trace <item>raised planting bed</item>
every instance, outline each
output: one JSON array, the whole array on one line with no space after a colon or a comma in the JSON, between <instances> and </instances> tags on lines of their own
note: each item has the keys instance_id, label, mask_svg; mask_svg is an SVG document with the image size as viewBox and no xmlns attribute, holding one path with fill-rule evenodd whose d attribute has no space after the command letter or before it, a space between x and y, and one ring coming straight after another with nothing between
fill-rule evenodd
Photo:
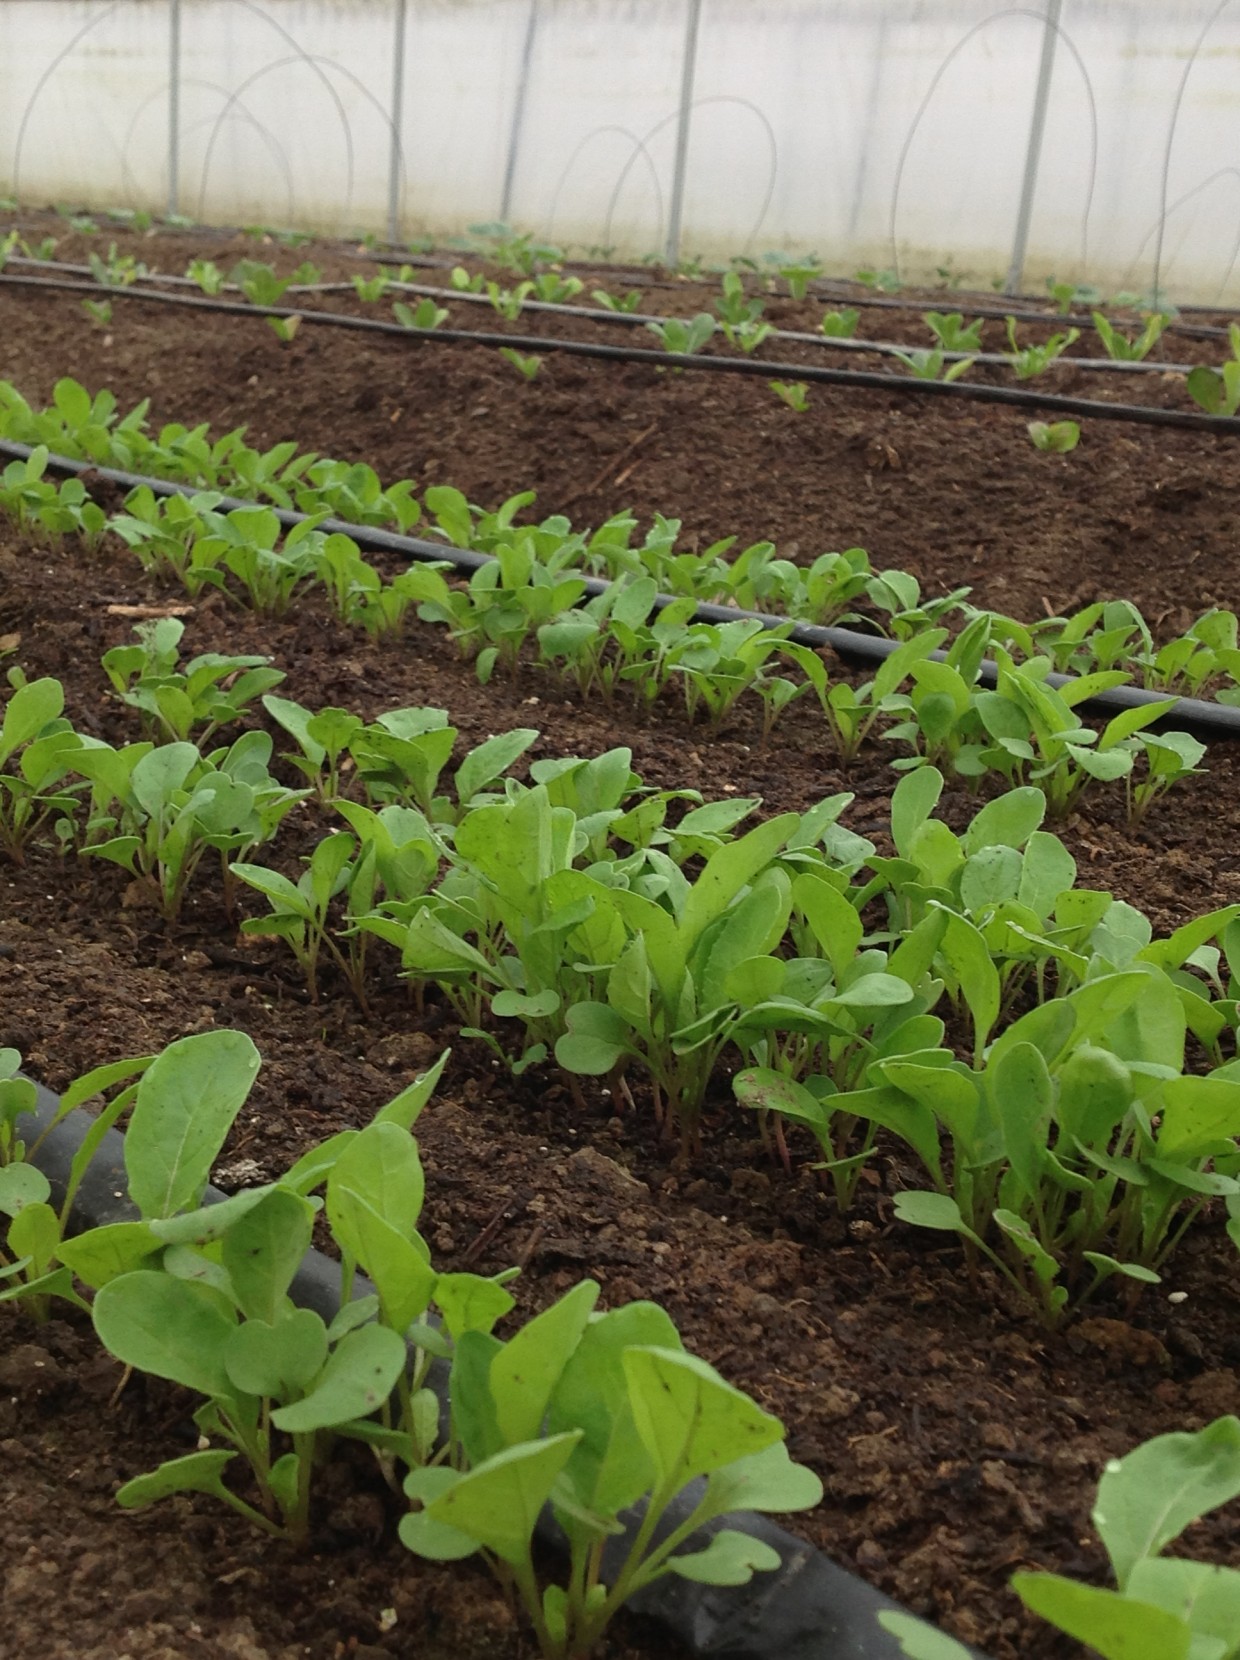
<instances>
[{"instance_id":1,"label":"raised planting bed","mask_svg":"<svg viewBox=\"0 0 1240 1660\"><path fill-rule=\"evenodd\" d=\"M647 1074L569 1078L548 1061L513 1076L435 989L415 1000L389 947L373 941L362 1009L326 956L314 1000L286 947L237 928L265 905L245 887L227 905L216 867L205 863L171 918L131 872L36 841L0 874L0 1039L53 1091L93 1066L219 1026L250 1032L265 1063L216 1177L226 1186L277 1176L313 1141L362 1122L451 1042L450 1069L417 1128L429 1179L424 1229L439 1268L493 1273L518 1263L527 1316L588 1274L609 1305L651 1297L669 1310L689 1346L785 1422L792 1454L822 1476L827 1496L795 1529L829 1556L999 1660L1081 1652L1021 1609L1006 1580L1032 1566L1102 1580L1105 1562L1087 1519L1100 1469L1142 1440L1240 1410L1230 1244L1219 1204L1203 1211L1151 1287L1100 1295L1053 1330L987 1262L968 1270L957 1238L901 1223L895 1195L928 1183L909 1147L884 1131L846 1213L815 1171L819 1142L789 1123L788 1167L729 1088L742 1057L726 1051L705 1096L698 1147L659 1133ZM1024 431L1030 411L882 390L813 385L806 413L782 406L762 381L553 356L529 383L492 351L305 325L286 346L261 318L215 316L118 297L106 328L81 316L80 296L2 287L7 375L37 405L64 373L115 392L123 411L149 395L151 421L247 428L253 446L292 440L425 486L450 482L483 507L535 487L538 511L593 526L623 508L682 517L687 547L768 536L801 564L832 548L868 547L873 567L911 571L926 597L969 583L973 599L1027 623L1105 597L1134 601L1161 642L1231 597L1233 436L1086 419L1077 451L1039 454ZM414 621L381 641L345 625L312 587L274 619L144 570L117 538L51 540L0 527L0 638L28 679L58 678L75 731L120 746L142 732L99 664L141 621L181 612L184 653L263 654L286 676L275 694L314 710L337 705L372 723L387 710L432 706L449 711L458 760L495 733L536 729L512 776L540 761L625 749L647 787L762 800L745 826L851 793L839 822L889 856L896 745L871 740L845 765L810 698L794 701L764 739L762 706L740 699L719 724L691 723L670 691L645 711L583 695L525 655L484 686L442 628ZM109 1487L185 1447L187 1407L158 1388L130 1384L111 1415L99 1404L116 1382L76 1329L11 1338L6 1434L28 1449L14 1469L33 1478L23 1608L39 1612L45 1563L90 1558L74 1620L108 1557L93 1528L120 1539L130 1603L91 1639L61 1627L66 1652L144 1651L130 1629L166 1619L173 1653L419 1653L428 1623L450 1633L473 1596L487 1609L472 1652L519 1643L484 1580L429 1575L391 1540L392 1515L357 1471L305 1560L242 1535L208 1499L175 1501L193 1540L213 1553L176 1611L154 1586L180 1568L135 1569L139 1538L186 1562L168 1511L111 1514ZM1132 824L1121 787L1096 780L1071 816L1047 825L1076 859L1078 887L1105 890L1147 915L1157 937L1240 900L1240 792L1232 748L1214 743L1204 765ZM84 1520L59 1537L40 1516L79 1360L96 1423L125 1430L105 1459L95 1433ZM1195 411L1179 380L1080 369L1072 394ZM245 855L297 879L303 857L339 817L312 801L292 810L271 847ZM161 236L120 244L172 272L203 253L228 265L254 244ZM280 1586L327 1572L341 1613L271 1621ZM936 813L958 835L1004 781L991 775L976 793L949 779ZM1234 1562L1235 1530L1224 1511L1193 1533L1195 1553ZM925 303L865 316L876 337L913 342ZM285 268L312 256L329 278L358 268L339 248L268 256ZM261 728L285 751L290 737L255 705L212 744ZM1217 362L1219 342L1183 337L1168 359ZM770 300L780 326L812 328L808 303ZM706 293L684 282L672 294L682 315L702 309ZM945 1041L968 1057L974 1033L958 1011ZM664 1637L626 1629L618 1641L657 1653ZM119 511L119 491L87 478L101 508ZM67 237L56 254L76 261L90 250ZM863 673L830 663L833 676L856 686ZM1190 1071L1215 1064L1190 1042ZM285 786L305 780L277 759Z\"/></svg>"}]
</instances>

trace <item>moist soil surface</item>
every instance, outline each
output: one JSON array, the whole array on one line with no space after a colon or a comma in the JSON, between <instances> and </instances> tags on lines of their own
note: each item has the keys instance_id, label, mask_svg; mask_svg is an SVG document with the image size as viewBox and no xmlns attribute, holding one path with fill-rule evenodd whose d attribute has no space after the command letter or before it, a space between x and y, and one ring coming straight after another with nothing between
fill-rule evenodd
<instances>
[{"instance_id":1,"label":"moist soil surface","mask_svg":"<svg viewBox=\"0 0 1240 1660\"><path fill-rule=\"evenodd\" d=\"M100 862L32 850L25 865L0 867L0 1043L22 1051L27 1069L54 1090L101 1061L150 1051L183 1034L224 1025L250 1032L265 1060L216 1179L225 1187L276 1176L313 1141L362 1122L450 1043L454 1056L418 1131L429 1180L424 1226L439 1267L493 1272L520 1263L521 1309L531 1313L588 1274L609 1304L651 1296L671 1311L688 1344L788 1425L790 1450L823 1476L824 1504L792 1525L836 1560L997 1659L1058 1660L1081 1651L1021 1612L1010 1573L1031 1566L1104 1580L1105 1561L1087 1519L1103 1463L1144 1439L1240 1409L1233 1253L1219 1219L1207 1215L1135 1304L1103 1295L1082 1319L1049 1333L987 1273L969 1275L950 1236L916 1233L893 1220L891 1196L919 1172L895 1144L882 1146L852 1210L843 1217L811 1168L817 1148L791 1134L792 1172L771 1159L721 1077L705 1113L703 1151L689 1158L659 1135L647 1095L624 1108L587 1079L583 1109L553 1068L514 1079L430 996L420 1012L377 942L366 1017L326 973L312 1002L275 943L240 934L216 879L204 871L168 924L125 872ZM815 385L803 415L758 381L556 357L527 385L495 352L307 326L284 346L261 319L216 316L119 298L106 330L82 316L79 296L0 286L1 372L35 405L70 373L125 407L150 397L152 423L247 425L252 444L284 441L367 463L385 478L454 484L485 507L528 487L538 491L537 511L592 525L625 507L682 519L689 546L768 537L801 560L833 547L866 546L874 564L912 571L926 592L972 583L974 600L1031 621L1100 596L1135 601L1159 634L1181 629L1210 604L1234 605L1236 439L1087 420L1068 457L1036 453L1025 432L1028 411ZM7 1560L11 1568L0 1654L303 1656L528 1653L489 1580L429 1570L394 1543L393 1506L360 1465L332 1474L307 1557L249 1534L209 1500L183 1500L136 1516L115 1510L118 1483L189 1447L191 1402L135 1380L112 1401L118 1370L98 1356L87 1331L7 1322L0 1362ZM636 718L627 705L586 703L529 665L483 689L443 632L418 623L379 645L335 621L320 596L297 600L287 616L260 622L219 595L195 600L144 574L114 539L91 551L34 544L0 528L0 635L29 677L56 674L66 684L66 713L79 729L117 743L138 737L136 717L111 695L99 656L129 640L136 607L185 610L185 651L268 652L287 676L280 695L374 717L385 709L431 703L449 709L462 754L490 733L525 725L541 734L529 756L592 755L619 743L646 784L761 797L761 814L804 808L842 790L855 793L843 822L884 849L894 775L880 744L844 770L805 703L792 706L764 745L758 717L741 705L719 730L690 725L672 702ZM1159 933L1240 896L1240 777L1225 744L1213 745L1206 774L1177 787L1138 827L1102 788L1057 828L1078 861L1080 878L1145 910ZM250 254L288 269L311 256L329 277L373 268L337 245L294 253L252 240L115 234L150 265L174 273L206 254L223 266ZM1070 371L1077 394L1188 407L1161 377ZM874 338L921 339L921 310L964 309L957 295L915 296L908 311L862 312ZM310 805L287 820L271 858L289 872L329 820ZM1240 1566L1240 1533L1224 1515L1189 1533L1188 1548ZM707 290L669 283L656 306L687 315L707 304ZM774 320L811 328L822 304L769 303ZM653 1631L625 1627L616 1652L670 1652ZM940 811L959 828L979 801L950 785ZM101 240L66 234L56 257L79 261ZM1166 355L1200 359L1202 342L1176 338Z\"/></svg>"}]
</instances>

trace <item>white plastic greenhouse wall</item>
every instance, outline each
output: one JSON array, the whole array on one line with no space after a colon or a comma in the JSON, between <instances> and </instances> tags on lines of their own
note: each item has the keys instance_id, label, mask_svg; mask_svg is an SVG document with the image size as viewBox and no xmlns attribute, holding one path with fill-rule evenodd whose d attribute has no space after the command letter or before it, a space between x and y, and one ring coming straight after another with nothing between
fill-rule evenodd
<instances>
[{"instance_id":1,"label":"white plastic greenhouse wall","mask_svg":"<svg viewBox=\"0 0 1240 1660\"><path fill-rule=\"evenodd\" d=\"M622 255L816 253L836 275L867 264L925 278L942 269L1034 287L1048 274L1187 299L1240 299L1240 0L1216 0L778 0L0 0L0 186L23 201L171 209L201 221L446 236L498 219L576 250L607 247Z\"/></svg>"}]
</instances>

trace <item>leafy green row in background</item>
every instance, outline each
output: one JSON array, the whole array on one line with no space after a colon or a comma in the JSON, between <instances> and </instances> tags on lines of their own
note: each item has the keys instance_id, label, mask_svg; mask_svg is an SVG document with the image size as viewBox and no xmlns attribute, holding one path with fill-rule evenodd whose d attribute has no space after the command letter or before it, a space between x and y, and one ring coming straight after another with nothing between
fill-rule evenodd
<instances>
[{"instance_id":1,"label":"leafy green row in background","mask_svg":"<svg viewBox=\"0 0 1240 1660\"><path fill-rule=\"evenodd\" d=\"M122 531L139 551L149 548L177 569L184 569L186 540L197 534L197 521L219 504L207 498L212 490L269 499L277 506L331 514L354 523L411 530L423 516L409 480L384 488L371 468L299 453L291 442L261 453L245 445L243 428L212 442L207 428L169 425L153 438L147 430L145 402L119 420L115 398L105 390L94 397L67 378L57 383L52 407L36 414L10 383L0 381L0 433L60 454L179 480L201 492L193 504L162 502L141 488L129 495ZM659 592L779 612L798 622L829 623L847 619L862 601L869 619L900 640L934 626L958 609L968 619L967 590L924 600L913 576L894 569L875 574L863 549L824 554L806 568L778 558L771 543L759 542L730 560L731 537L699 553L676 552L679 522L658 516L640 547L633 546L634 517L621 512L592 533L573 532L569 520L554 516L538 527L520 526L522 536L538 531L532 550L538 563L607 577L652 576ZM1148 626L1129 602L1117 601L1032 625L996 617L993 637L1016 655L1049 654L1059 670L1112 669L1122 652L1130 655L1147 687L1237 699L1236 614L1213 609L1177 639L1158 647ZM43 462L10 467L0 505L30 525L47 510L46 533L100 535L104 523L76 481L41 485ZM493 512L472 506L451 486L432 486L424 493L431 529L457 546L487 552L514 538L516 515L533 504L533 493L521 493ZM399 620L366 616L402 579L386 586L362 560L348 579L359 620L379 631Z\"/></svg>"}]
</instances>

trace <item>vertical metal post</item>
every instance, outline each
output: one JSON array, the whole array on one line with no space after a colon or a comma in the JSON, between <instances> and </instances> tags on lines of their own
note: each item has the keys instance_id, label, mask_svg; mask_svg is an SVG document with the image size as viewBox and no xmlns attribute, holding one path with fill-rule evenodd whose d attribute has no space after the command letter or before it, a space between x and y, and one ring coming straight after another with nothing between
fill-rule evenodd
<instances>
[{"instance_id":1,"label":"vertical metal post","mask_svg":"<svg viewBox=\"0 0 1240 1660\"><path fill-rule=\"evenodd\" d=\"M682 218L699 29L702 0L687 0L687 12L671 197L665 257L668 265L675 265L679 259Z\"/></svg>"},{"instance_id":2,"label":"vertical metal post","mask_svg":"<svg viewBox=\"0 0 1240 1660\"><path fill-rule=\"evenodd\" d=\"M1064 0L1047 0L1047 4L1037 81L1011 260L1005 283L1005 293L1013 294L1019 291L1022 278L1039 168L1060 21Z\"/></svg>"},{"instance_id":3,"label":"vertical metal post","mask_svg":"<svg viewBox=\"0 0 1240 1660\"><path fill-rule=\"evenodd\" d=\"M402 149L401 138L403 115L407 13L407 0L395 0L392 89L391 96L387 230L388 240L394 244L399 240L400 220L401 216L400 185L402 166Z\"/></svg>"},{"instance_id":4,"label":"vertical metal post","mask_svg":"<svg viewBox=\"0 0 1240 1660\"><path fill-rule=\"evenodd\" d=\"M179 213L180 106L181 54L181 0L170 0L168 177L167 196L167 213L171 217Z\"/></svg>"},{"instance_id":5,"label":"vertical metal post","mask_svg":"<svg viewBox=\"0 0 1240 1660\"><path fill-rule=\"evenodd\" d=\"M509 223L519 149L521 140L532 57L538 22L538 0L530 0L526 26L502 189L499 218L505 224Z\"/></svg>"}]
</instances>

